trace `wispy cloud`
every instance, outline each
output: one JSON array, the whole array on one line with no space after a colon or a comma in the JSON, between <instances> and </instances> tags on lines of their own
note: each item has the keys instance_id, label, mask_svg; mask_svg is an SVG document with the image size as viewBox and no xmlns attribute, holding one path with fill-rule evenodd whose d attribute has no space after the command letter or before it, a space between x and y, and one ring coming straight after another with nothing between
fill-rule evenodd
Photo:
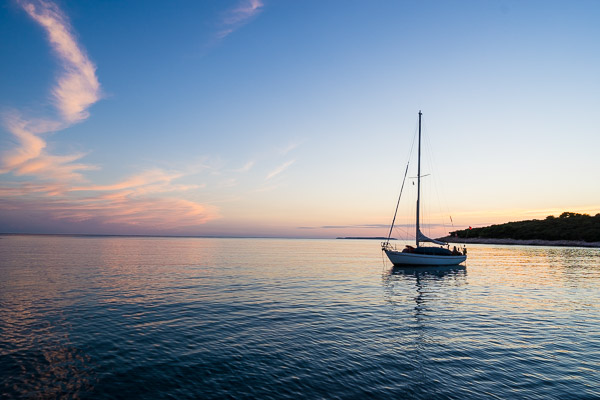
<instances>
[{"instance_id":1,"label":"wispy cloud","mask_svg":"<svg viewBox=\"0 0 600 400\"><path fill-rule=\"evenodd\" d=\"M0 174L11 173L16 176L29 176L31 180L0 181L0 215L5 220L19 221L33 218L83 223L93 231L101 226L118 226L130 232L163 232L167 230L179 230L200 225L219 216L218 210L214 207L174 196L173 192L181 192L202 187L201 185L176 183L180 178L206 168L198 168L188 173L153 168L133 175L115 183L103 184L89 184L81 172L97 168L78 162L85 154L81 153L58 155L48 153L48 144L42 135L62 130L89 117L88 108L101 98L101 91L95 67L76 40L68 19L56 5L48 1L18 1L30 17L46 31L50 46L63 67L51 94L59 116L39 119L29 118L16 111L4 112L1 116L3 124L15 139L15 147L0 154Z\"/></svg>"},{"instance_id":2,"label":"wispy cloud","mask_svg":"<svg viewBox=\"0 0 600 400\"><path fill-rule=\"evenodd\" d=\"M184 176L180 173L153 169L130 177L111 185L93 185L69 187L61 184L4 183L0 185L0 210L10 210L13 215L25 215L29 213L37 213L43 215L45 219L81 223L93 229L110 226L114 226L117 231L125 230L129 232L152 233L167 231L181 231L187 228L197 228L208 221L221 217L216 207L176 197L172 194L198 188L202 185L193 185L175 184L175 180Z\"/></svg>"},{"instance_id":3,"label":"wispy cloud","mask_svg":"<svg viewBox=\"0 0 600 400\"><path fill-rule=\"evenodd\" d=\"M55 4L46 1L30 2L21 1L21 4L27 13L46 30L51 47L63 65L63 72L53 90L53 94L58 109L66 121L70 123L77 122L87 118L89 114L87 108L100 99L100 85L95 73L96 68L76 41L67 18Z\"/></svg>"},{"instance_id":4,"label":"wispy cloud","mask_svg":"<svg viewBox=\"0 0 600 400\"><path fill-rule=\"evenodd\" d=\"M17 142L17 146L1 154L0 173L7 173L11 172L18 176L29 175L40 179L65 182L70 181L83 181L81 171L96 169L95 166L75 162L83 157L85 153L79 153L63 155L53 155L45 151L47 143L40 135L62 128L64 124L60 122L48 120L27 120L21 117L19 113L13 111L3 115L3 122L8 131L12 133Z\"/></svg>"},{"instance_id":5,"label":"wispy cloud","mask_svg":"<svg viewBox=\"0 0 600 400\"><path fill-rule=\"evenodd\" d=\"M137 174L116 183L107 185L93 185L74 187L70 190L75 191L112 191L130 189L134 189L139 190L143 187L150 186L157 187L172 186L172 181L183 176L183 174L178 172L168 172L155 168L150 170Z\"/></svg>"},{"instance_id":6,"label":"wispy cloud","mask_svg":"<svg viewBox=\"0 0 600 400\"><path fill-rule=\"evenodd\" d=\"M78 200L75 204L70 204L67 210L56 208L52 210L58 219L78 220L99 220L103 224L131 225L143 229L158 229L165 230L181 229L200 225L219 217L218 210L214 207L179 198L158 196L162 194L172 192L181 192L202 187L202 185L187 185L174 183L178 179L184 177L183 173L175 171L165 171L155 168L132 176L114 184L106 185L93 185L74 187L69 190L73 192L90 192L89 196Z\"/></svg>"},{"instance_id":7,"label":"wispy cloud","mask_svg":"<svg viewBox=\"0 0 600 400\"><path fill-rule=\"evenodd\" d=\"M281 173L289 167L296 161L294 160L290 160L279 166L267 174L265 180L269 180L273 178Z\"/></svg>"},{"instance_id":8,"label":"wispy cloud","mask_svg":"<svg viewBox=\"0 0 600 400\"><path fill-rule=\"evenodd\" d=\"M138 196L132 193L122 191L116 193L92 196L74 201L63 201L59 199L45 203L45 207L52 212L54 218L75 221L84 221L95 220L102 224L133 225L143 229L177 229L204 224L218 216L216 209L184 199Z\"/></svg>"},{"instance_id":9,"label":"wispy cloud","mask_svg":"<svg viewBox=\"0 0 600 400\"><path fill-rule=\"evenodd\" d=\"M300 144L300 142L291 142L286 146L279 149L278 150L279 154L283 156L287 155L288 153L297 148Z\"/></svg>"},{"instance_id":10,"label":"wispy cloud","mask_svg":"<svg viewBox=\"0 0 600 400\"><path fill-rule=\"evenodd\" d=\"M179 198L139 196L133 193L121 191L115 193L101 194L80 198L57 196L44 198L37 196L29 198L20 196L16 198L6 197L0 198L0 210L10 211L13 216L36 214L43 215L43 219L65 221L88 227L92 232L106 226L116 232L143 233L180 232L187 229L188 233L194 233L192 229L219 217L218 210L214 207Z\"/></svg>"},{"instance_id":11,"label":"wispy cloud","mask_svg":"<svg viewBox=\"0 0 600 400\"><path fill-rule=\"evenodd\" d=\"M264 5L264 3L260 0L242 0L234 7L226 12L221 22L223 28L217 33L217 38L221 40L248 22L251 18L259 13Z\"/></svg>"},{"instance_id":12,"label":"wispy cloud","mask_svg":"<svg viewBox=\"0 0 600 400\"><path fill-rule=\"evenodd\" d=\"M38 136L41 130L31 127L32 123L24 120L20 116L17 112L10 112L3 115L4 126L10 131L17 140L19 146L13 150L3 152L2 160L3 164L1 172L6 173L12 170L19 170L22 165L28 161L39 157L46 146L46 142ZM42 128L41 133L50 130Z\"/></svg>"},{"instance_id":13,"label":"wispy cloud","mask_svg":"<svg viewBox=\"0 0 600 400\"><path fill-rule=\"evenodd\" d=\"M42 119L26 118L16 111L3 113L3 122L8 131L12 133L18 143L16 147L2 154L0 173L6 173L11 171L18 175L28 175L47 180L83 180L80 171L94 169L93 166L73 162L82 158L85 154L53 155L46 152L47 142L42 138L43 134L63 129L74 123L84 120L89 116L87 109L100 98L100 85L95 73L95 66L87 57L84 50L78 45L67 18L55 4L41 0L36 2L22 1L18 2L31 18L39 24L46 31L50 45L60 61L63 69L57 83L52 91L55 105L61 117L59 120L46 118Z\"/></svg>"},{"instance_id":14,"label":"wispy cloud","mask_svg":"<svg viewBox=\"0 0 600 400\"><path fill-rule=\"evenodd\" d=\"M242 167L238 169L233 170L233 172L244 173L250 171L255 164L255 161L249 161Z\"/></svg>"}]
</instances>

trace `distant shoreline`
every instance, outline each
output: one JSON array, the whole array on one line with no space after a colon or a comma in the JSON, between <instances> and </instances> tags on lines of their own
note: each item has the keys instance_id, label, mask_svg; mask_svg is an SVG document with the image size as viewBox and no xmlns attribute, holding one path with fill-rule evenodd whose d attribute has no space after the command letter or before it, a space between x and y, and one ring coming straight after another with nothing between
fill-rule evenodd
<instances>
[{"instance_id":1,"label":"distant shoreline","mask_svg":"<svg viewBox=\"0 0 600 400\"><path fill-rule=\"evenodd\" d=\"M482 238L461 238L448 236L437 239L448 243L467 244L513 245L532 246L576 247L585 248L600 248L600 242L592 242L563 240L553 241L536 239L530 240L504 239ZM41 236L74 237L107 238L184 238L211 239L301 239L316 240L327 239L331 240L332 238L281 237L255 236L257 237L247 236L182 236L150 235L126 235L92 234L50 234L28 233L0 233L0 239L4 236ZM387 237L337 237L336 240L387 240ZM396 238L389 238L394 241L399 240Z\"/></svg>"},{"instance_id":2,"label":"distant shoreline","mask_svg":"<svg viewBox=\"0 0 600 400\"><path fill-rule=\"evenodd\" d=\"M388 238L386 237L338 237L335 239L350 240L388 240ZM398 240L395 238L389 238L389 240Z\"/></svg>"},{"instance_id":3,"label":"distant shoreline","mask_svg":"<svg viewBox=\"0 0 600 400\"><path fill-rule=\"evenodd\" d=\"M469 238L447 237L439 239L451 243L482 244L514 245L541 246L572 247L600 248L600 242L570 241L572 240L558 240L554 241L535 239L528 240L483 238Z\"/></svg>"}]
</instances>

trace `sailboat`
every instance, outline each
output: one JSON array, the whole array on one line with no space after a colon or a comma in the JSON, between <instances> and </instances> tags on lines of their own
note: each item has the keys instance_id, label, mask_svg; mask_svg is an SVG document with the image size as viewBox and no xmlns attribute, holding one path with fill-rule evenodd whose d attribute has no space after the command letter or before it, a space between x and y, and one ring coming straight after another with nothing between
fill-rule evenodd
<instances>
[{"instance_id":1,"label":"sailboat","mask_svg":"<svg viewBox=\"0 0 600 400\"><path fill-rule=\"evenodd\" d=\"M461 250L454 247L453 251L449 249L449 244L438 240L429 238L421 232L420 227L421 164L421 126L422 112L419 110L418 139L418 157L417 180L416 221L416 247L407 245L402 251L398 250L390 244L390 240L396 217L402 193L401 189L396 208L388 236L387 241L382 243L382 251L384 251L394 266L436 266L457 265L465 261L467 257L467 251L465 247ZM423 246L422 243L432 243L439 246ZM408 172L408 164L406 170Z\"/></svg>"}]
</instances>

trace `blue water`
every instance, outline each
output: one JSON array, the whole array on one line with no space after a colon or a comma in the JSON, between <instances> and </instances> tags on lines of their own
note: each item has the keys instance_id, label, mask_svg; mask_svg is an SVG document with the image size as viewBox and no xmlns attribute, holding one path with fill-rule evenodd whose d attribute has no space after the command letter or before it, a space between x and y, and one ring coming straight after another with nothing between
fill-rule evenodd
<instances>
[{"instance_id":1,"label":"blue water","mask_svg":"<svg viewBox=\"0 0 600 400\"><path fill-rule=\"evenodd\" d=\"M395 269L382 257L377 241L355 240L224 239L27 236L0 236L0 392L3 398L142 398L265 399L306 398L343 399L381 398L450 399L600 399L600 249L470 245L467 267L409 270Z\"/></svg>"}]
</instances>

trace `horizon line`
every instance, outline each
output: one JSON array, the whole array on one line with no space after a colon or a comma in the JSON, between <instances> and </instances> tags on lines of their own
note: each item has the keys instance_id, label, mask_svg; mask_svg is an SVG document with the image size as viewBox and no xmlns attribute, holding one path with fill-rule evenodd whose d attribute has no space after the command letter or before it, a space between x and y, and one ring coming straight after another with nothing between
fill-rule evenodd
<instances>
[{"instance_id":1,"label":"horizon line","mask_svg":"<svg viewBox=\"0 0 600 400\"><path fill-rule=\"evenodd\" d=\"M12 233L0 232L0 236L64 236L68 237L76 236L99 237L119 237L164 238L203 238L246 239L336 239L339 237L319 237L289 236L266 236L262 235L252 236L247 235L245 236L221 235L182 235L148 234L104 234L82 233Z\"/></svg>"}]
</instances>

